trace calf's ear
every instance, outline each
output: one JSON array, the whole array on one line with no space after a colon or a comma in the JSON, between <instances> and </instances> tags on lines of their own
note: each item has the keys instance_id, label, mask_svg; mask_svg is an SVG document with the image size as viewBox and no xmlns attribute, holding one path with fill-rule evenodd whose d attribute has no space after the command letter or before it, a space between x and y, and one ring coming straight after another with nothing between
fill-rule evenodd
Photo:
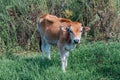
<instances>
[{"instance_id":1,"label":"calf's ear","mask_svg":"<svg viewBox=\"0 0 120 80\"><path fill-rule=\"evenodd\" d=\"M68 31L68 33L71 29L71 26L68 27L62 26L59 28L63 31Z\"/></svg>"},{"instance_id":2,"label":"calf's ear","mask_svg":"<svg viewBox=\"0 0 120 80\"><path fill-rule=\"evenodd\" d=\"M89 27L83 27L83 32L87 32L91 29Z\"/></svg>"},{"instance_id":3,"label":"calf's ear","mask_svg":"<svg viewBox=\"0 0 120 80\"><path fill-rule=\"evenodd\" d=\"M67 28L62 26L59 28L63 31L68 31L65 29Z\"/></svg>"}]
</instances>

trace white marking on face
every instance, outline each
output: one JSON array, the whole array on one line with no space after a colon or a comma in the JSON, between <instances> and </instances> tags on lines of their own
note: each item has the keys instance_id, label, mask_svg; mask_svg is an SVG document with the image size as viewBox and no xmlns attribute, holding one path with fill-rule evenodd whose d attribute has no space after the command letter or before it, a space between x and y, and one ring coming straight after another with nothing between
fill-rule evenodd
<instances>
[{"instance_id":1,"label":"white marking on face","mask_svg":"<svg viewBox=\"0 0 120 80\"><path fill-rule=\"evenodd\" d=\"M83 28L82 26L77 36L75 36L73 30L72 32L72 28L71 26L69 33L70 31L70 37L72 41L72 43L80 43L81 36L82 34Z\"/></svg>"},{"instance_id":2,"label":"white marking on face","mask_svg":"<svg viewBox=\"0 0 120 80\"><path fill-rule=\"evenodd\" d=\"M78 36L73 39L78 40L80 41L77 43L80 43L81 38L83 30L83 26L80 30L80 32Z\"/></svg>"}]
</instances>

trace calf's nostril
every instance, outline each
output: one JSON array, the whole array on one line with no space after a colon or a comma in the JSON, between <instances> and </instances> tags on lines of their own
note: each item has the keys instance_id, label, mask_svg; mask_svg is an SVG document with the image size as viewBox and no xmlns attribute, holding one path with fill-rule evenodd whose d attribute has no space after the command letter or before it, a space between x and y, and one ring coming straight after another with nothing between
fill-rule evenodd
<instances>
[{"instance_id":1,"label":"calf's nostril","mask_svg":"<svg viewBox=\"0 0 120 80\"><path fill-rule=\"evenodd\" d=\"M75 39L74 42L75 44L79 43L79 39Z\"/></svg>"}]
</instances>

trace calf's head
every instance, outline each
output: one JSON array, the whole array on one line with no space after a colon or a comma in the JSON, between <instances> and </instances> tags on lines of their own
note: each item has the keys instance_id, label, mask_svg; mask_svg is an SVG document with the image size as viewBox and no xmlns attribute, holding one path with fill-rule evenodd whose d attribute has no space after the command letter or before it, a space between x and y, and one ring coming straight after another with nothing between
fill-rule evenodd
<instances>
[{"instance_id":1,"label":"calf's head","mask_svg":"<svg viewBox=\"0 0 120 80\"><path fill-rule=\"evenodd\" d=\"M67 31L69 34L71 41L73 44L77 44L80 43L81 36L83 32L86 32L90 30L90 28L88 27L82 27L82 25L80 24L75 24L77 25L72 25L68 27L67 26Z\"/></svg>"}]
</instances>

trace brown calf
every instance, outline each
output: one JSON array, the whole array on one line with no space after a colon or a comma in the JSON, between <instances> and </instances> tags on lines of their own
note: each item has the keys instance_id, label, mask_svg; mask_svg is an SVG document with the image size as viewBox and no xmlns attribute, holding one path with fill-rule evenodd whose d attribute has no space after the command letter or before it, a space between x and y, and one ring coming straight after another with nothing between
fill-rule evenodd
<instances>
[{"instance_id":1,"label":"brown calf","mask_svg":"<svg viewBox=\"0 0 120 80\"><path fill-rule=\"evenodd\" d=\"M78 22L72 22L71 20L63 18L59 18L55 16L49 14L45 14L38 18L38 31L40 38L41 36L40 45L40 49L42 52L42 59L44 59L44 54L45 50L48 58L49 59L51 59L50 54L50 46L53 45L57 45L59 51L61 56L62 68L63 71L65 71L65 69L67 66L67 58L69 54L69 51L73 49L76 45L76 44L80 43L81 36L82 32L90 30L90 28L86 27L82 27L82 24Z\"/></svg>"}]
</instances>

